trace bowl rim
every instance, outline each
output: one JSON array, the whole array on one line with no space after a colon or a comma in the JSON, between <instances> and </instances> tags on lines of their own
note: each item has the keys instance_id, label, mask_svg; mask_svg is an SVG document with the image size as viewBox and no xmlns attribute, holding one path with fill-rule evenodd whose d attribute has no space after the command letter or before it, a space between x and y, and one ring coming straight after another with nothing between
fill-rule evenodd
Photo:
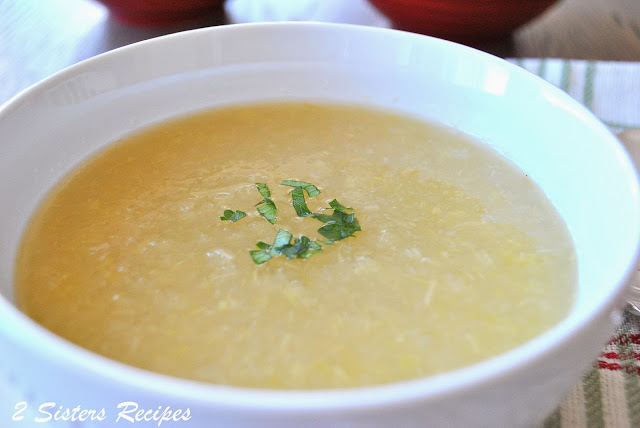
<instances>
[{"instance_id":1,"label":"bowl rim","mask_svg":"<svg viewBox=\"0 0 640 428\"><path fill-rule=\"evenodd\" d=\"M626 285L634 271L634 261L638 259L640 238L635 236L635 253L629 257L627 269L619 275L617 283L609 285L606 298L594 305L590 311L571 311L565 318L548 330L519 346L488 359L428 377L353 388L305 390L279 390L220 385L173 377L137 368L96 354L57 336L28 317L4 296L0 296L0 333L34 353L46 352L49 360L55 360L58 364L71 367L77 372L141 391L196 403L221 405L233 408L297 412L313 410L323 411L330 410L379 408L396 404L446 398L468 389L477 388L511 372L535 364L562 342L578 335L581 327L594 322L598 314L620 310ZM209 33L214 37L218 33L238 33L269 31L305 31L310 28L319 31L340 31L346 36L352 32L391 33L414 39L423 39L425 43L442 44L465 55L474 55L517 74L523 75L557 95L556 102L561 101L569 110L586 118L588 125L614 145L621 162L633 176L636 199L638 192L637 176L627 153L607 128L589 111L566 93L540 78L502 59L466 46L428 36L391 29L347 24L308 22L267 22L263 23L235 24L184 31L139 42L106 52L73 65L23 90L0 106L0 120L4 113L18 106L23 99L54 85L69 76L81 72L89 64L105 61L124 52L143 50L148 46L164 43L166 39L187 41L192 37Z\"/></svg>"}]
</instances>

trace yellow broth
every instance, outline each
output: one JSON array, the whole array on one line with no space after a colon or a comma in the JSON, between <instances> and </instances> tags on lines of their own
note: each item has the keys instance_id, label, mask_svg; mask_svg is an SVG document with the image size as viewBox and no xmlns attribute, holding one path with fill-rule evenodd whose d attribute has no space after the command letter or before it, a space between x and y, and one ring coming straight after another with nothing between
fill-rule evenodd
<instances>
[{"instance_id":1,"label":"yellow broth","mask_svg":"<svg viewBox=\"0 0 640 428\"><path fill-rule=\"evenodd\" d=\"M163 123L119 141L76 169L55 188L34 215L25 234L16 263L16 295L20 309L49 330L96 353L151 371L220 384L286 389L349 387L384 383L430 375L477 362L517 346L548 329L564 317L572 305L576 280L575 254L565 224L542 193L523 172L489 148L456 131L405 116L358 106L299 103L270 103L217 109ZM257 266L248 253L261 241L271 244L278 229L320 240L320 220L297 217L291 203L290 187L279 185L286 178L314 183L323 193L306 201L311 211L325 213L332 198L353 209L362 230L306 259L272 258ZM254 183L267 183L278 211L274 226L258 214L255 205L263 199ZM246 211L248 216L236 222L219 220L225 209Z\"/></svg>"}]
</instances>

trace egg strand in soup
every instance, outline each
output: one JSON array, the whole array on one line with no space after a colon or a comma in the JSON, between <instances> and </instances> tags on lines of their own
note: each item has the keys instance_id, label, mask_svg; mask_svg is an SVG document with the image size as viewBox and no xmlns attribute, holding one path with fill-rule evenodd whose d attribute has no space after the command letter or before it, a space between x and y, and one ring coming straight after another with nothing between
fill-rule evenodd
<instances>
[{"instance_id":1,"label":"egg strand in soup","mask_svg":"<svg viewBox=\"0 0 640 428\"><path fill-rule=\"evenodd\" d=\"M286 389L351 387L385 383L431 375L481 361L522 344L559 322L572 306L577 276L574 248L565 224L538 187L520 170L487 146L451 129L404 115L360 106L294 102L277 102L220 108L171 120L125 138L82 164L53 189L34 215L24 235L16 263L16 296L20 309L49 330L96 353L142 368L165 374L219 384ZM348 236L338 241L319 232L325 225L340 237L344 226Z\"/></svg>"}]
</instances>

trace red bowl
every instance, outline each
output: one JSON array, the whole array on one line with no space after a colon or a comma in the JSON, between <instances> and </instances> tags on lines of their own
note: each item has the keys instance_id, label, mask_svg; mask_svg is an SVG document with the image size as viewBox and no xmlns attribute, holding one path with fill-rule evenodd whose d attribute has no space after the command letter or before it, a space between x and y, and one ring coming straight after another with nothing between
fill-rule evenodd
<instances>
[{"instance_id":1,"label":"red bowl","mask_svg":"<svg viewBox=\"0 0 640 428\"><path fill-rule=\"evenodd\" d=\"M111 15L119 21L136 26L152 27L170 25L201 17L211 13L220 8L225 0L97 0L108 8Z\"/></svg>"},{"instance_id":2,"label":"red bowl","mask_svg":"<svg viewBox=\"0 0 640 428\"><path fill-rule=\"evenodd\" d=\"M454 41L465 42L498 39L509 35L516 29L539 15L558 0L368 0L372 5L391 20L394 28L425 34Z\"/></svg>"}]
</instances>

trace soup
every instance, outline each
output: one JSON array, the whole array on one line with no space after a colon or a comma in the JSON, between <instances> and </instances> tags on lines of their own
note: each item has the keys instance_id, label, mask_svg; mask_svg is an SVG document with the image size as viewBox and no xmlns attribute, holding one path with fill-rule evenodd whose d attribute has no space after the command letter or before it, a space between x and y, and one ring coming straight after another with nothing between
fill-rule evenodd
<instances>
[{"instance_id":1,"label":"soup","mask_svg":"<svg viewBox=\"0 0 640 428\"><path fill-rule=\"evenodd\" d=\"M481 361L523 343L559 322L570 310L576 286L576 256L566 227L548 200L524 173L486 146L448 128L390 112L360 106L285 102L226 107L179 118L130 135L82 164L52 191L33 217L25 233L16 262L16 296L19 307L37 322L68 340L104 356L151 371L213 383L263 388L312 389L372 385L431 375Z\"/></svg>"}]
</instances>

